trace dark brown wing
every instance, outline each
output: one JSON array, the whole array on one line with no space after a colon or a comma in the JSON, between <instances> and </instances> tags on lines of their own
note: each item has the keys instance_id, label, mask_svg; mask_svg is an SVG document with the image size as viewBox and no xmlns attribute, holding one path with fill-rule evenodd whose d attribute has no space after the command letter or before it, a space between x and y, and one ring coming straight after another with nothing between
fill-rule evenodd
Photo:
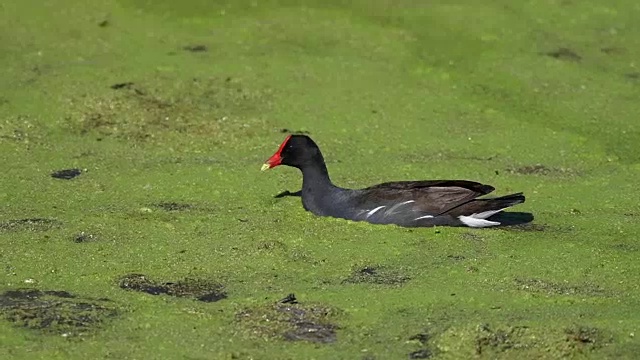
<instances>
[{"instance_id":1,"label":"dark brown wing","mask_svg":"<svg viewBox=\"0 0 640 360\"><path fill-rule=\"evenodd\" d=\"M359 198L360 205L366 207L373 207L381 205L391 205L395 203L412 200L415 202L412 206L413 210L426 214L438 215L478 197L490 193L495 189L491 186L471 181L457 180L430 180L428 181L417 181L389 182L362 189Z\"/></svg>"},{"instance_id":2,"label":"dark brown wing","mask_svg":"<svg viewBox=\"0 0 640 360\"><path fill-rule=\"evenodd\" d=\"M361 190L389 189L398 190L412 190L431 187L459 187L484 195L496 190L494 187L476 182L463 180L426 180L422 181L404 181L381 183Z\"/></svg>"}]
</instances>

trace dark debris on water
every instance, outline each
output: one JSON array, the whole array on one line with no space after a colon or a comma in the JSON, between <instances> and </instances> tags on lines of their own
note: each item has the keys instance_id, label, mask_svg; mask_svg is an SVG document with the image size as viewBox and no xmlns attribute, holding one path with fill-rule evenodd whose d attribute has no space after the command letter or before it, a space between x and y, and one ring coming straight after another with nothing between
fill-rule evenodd
<instances>
[{"instance_id":1,"label":"dark debris on water","mask_svg":"<svg viewBox=\"0 0 640 360\"><path fill-rule=\"evenodd\" d=\"M282 133L287 133L297 135L308 135L312 134L308 131L302 130L292 130L287 128L284 128L280 129L281 134Z\"/></svg>"},{"instance_id":2,"label":"dark debris on water","mask_svg":"<svg viewBox=\"0 0 640 360\"><path fill-rule=\"evenodd\" d=\"M135 84L132 82L123 82L121 83L117 83L110 86L110 88L116 90L125 89L129 89Z\"/></svg>"},{"instance_id":3,"label":"dark debris on water","mask_svg":"<svg viewBox=\"0 0 640 360\"><path fill-rule=\"evenodd\" d=\"M51 173L51 177L59 179L69 180L74 178L82 174L82 169L73 168L71 169L67 169L55 171Z\"/></svg>"},{"instance_id":4,"label":"dark debris on water","mask_svg":"<svg viewBox=\"0 0 640 360\"><path fill-rule=\"evenodd\" d=\"M431 335L425 332L423 333L419 333L408 338L410 339L408 340L418 342L421 346L421 348L410 353L409 354L409 359L425 359L433 357L433 352L428 347L428 343L431 339Z\"/></svg>"},{"instance_id":5,"label":"dark debris on water","mask_svg":"<svg viewBox=\"0 0 640 360\"><path fill-rule=\"evenodd\" d=\"M185 211L193 208L193 205L187 203L169 202L161 202L156 204L152 204L152 206L159 208L165 211Z\"/></svg>"},{"instance_id":6,"label":"dark debris on water","mask_svg":"<svg viewBox=\"0 0 640 360\"><path fill-rule=\"evenodd\" d=\"M383 266L373 265L369 265L353 270L350 276L342 281L344 283L352 283L354 284L365 283L383 285L401 285L410 280L410 277L398 271Z\"/></svg>"},{"instance_id":7,"label":"dark debris on water","mask_svg":"<svg viewBox=\"0 0 640 360\"><path fill-rule=\"evenodd\" d=\"M90 233L87 233L83 231L75 236L74 238L74 242L77 243L84 243L96 241L99 238L95 235Z\"/></svg>"},{"instance_id":8,"label":"dark debris on water","mask_svg":"<svg viewBox=\"0 0 640 360\"><path fill-rule=\"evenodd\" d=\"M204 302L215 302L227 298L223 285L214 281L199 279L185 279L174 282L161 282L152 280L141 274L129 274L124 276L120 280L120 286L122 289L142 292L153 295L158 295L165 294L171 296L189 298Z\"/></svg>"},{"instance_id":9,"label":"dark debris on water","mask_svg":"<svg viewBox=\"0 0 640 360\"><path fill-rule=\"evenodd\" d=\"M414 351L409 354L409 359L426 359L431 358L433 354L432 353L429 349L420 349L415 351Z\"/></svg>"},{"instance_id":10,"label":"dark debris on water","mask_svg":"<svg viewBox=\"0 0 640 360\"><path fill-rule=\"evenodd\" d=\"M337 342L336 330L340 328L334 321L337 312L331 308L318 304L312 305L304 304L278 303L276 304L256 307L239 312L236 317L241 323L248 327L253 335L279 338L290 341L304 341L323 344Z\"/></svg>"},{"instance_id":11,"label":"dark debris on water","mask_svg":"<svg viewBox=\"0 0 640 360\"><path fill-rule=\"evenodd\" d=\"M295 294L291 293L292 294L289 294L284 298L279 301L280 303L285 304L297 304L298 302L296 297Z\"/></svg>"},{"instance_id":12,"label":"dark debris on water","mask_svg":"<svg viewBox=\"0 0 640 360\"><path fill-rule=\"evenodd\" d=\"M0 293L0 313L4 318L15 326L41 331L45 333L63 335L64 337L82 335L98 328L110 318L116 317L120 311L107 299L94 299L81 297L64 290L42 290L30 288L19 288Z\"/></svg>"},{"instance_id":13,"label":"dark debris on water","mask_svg":"<svg viewBox=\"0 0 640 360\"><path fill-rule=\"evenodd\" d=\"M560 60L563 60L575 62L578 62L583 58L573 50L565 47L561 47L557 49L543 54Z\"/></svg>"},{"instance_id":14,"label":"dark debris on water","mask_svg":"<svg viewBox=\"0 0 640 360\"><path fill-rule=\"evenodd\" d=\"M61 226L61 222L55 219L41 218L27 218L23 219L17 219L4 221L0 222L0 231L46 231Z\"/></svg>"},{"instance_id":15,"label":"dark debris on water","mask_svg":"<svg viewBox=\"0 0 640 360\"><path fill-rule=\"evenodd\" d=\"M199 44L197 45L188 45L183 47L183 50L191 52L204 52L208 51L208 47L205 45Z\"/></svg>"}]
</instances>

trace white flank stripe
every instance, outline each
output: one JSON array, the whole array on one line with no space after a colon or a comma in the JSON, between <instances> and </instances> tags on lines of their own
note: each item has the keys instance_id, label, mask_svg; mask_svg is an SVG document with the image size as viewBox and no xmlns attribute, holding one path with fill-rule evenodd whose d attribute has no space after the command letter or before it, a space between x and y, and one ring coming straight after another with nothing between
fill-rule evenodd
<instances>
[{"instance_id":1,"label":"white flank stripe","mask_svg":"<svg viewBox=\"0 0 640 360\"><path fill-rule=\"evenodd\" d=\"M366 214L366 218L368 218L378 211L379 210L386 207L387 206L380 206L370 211Z\"/></svg>"},{"instance_id":2,"label":"white flank stripe","mask_svg":"<svg viewBox=\"0 0 640 360\"><path fill-rule=\"evenodd\" d=\"M500 225L500 223L486 220L474 217L473 215L471 216L462 216L462 215L458 217L461 222L466 225L470 227L479 228L493 226Z\"/></svg>"},{"instance_id":3,"label":"white flank stripe","mask_svg":"<svg viewBox=\"0 0 640 360\"><path fill-rule=\"evenodd\" d=\"M410 201L406 201L396 204L390 208L390 209L385 212L388 214L393 213L393 211L394 211L401 206L412 203L416 202L413 200L408 200Z\"/></svg>"},{"instance_id":4,"label":"white flank stripe","mask_svg":"<svg viewBox=\"0 0 640 360\"><path fill-rule=\"evenodd\" d=\"M428 215L424 215L426 216L422 216L414 219L414 221L418 220L423 219L433 218L435 216Z\"/></svg>"},{"instance_id":5,"label":"white flank stripe","mask_svg":"<svg viewBox=\"0 0 640 360\"><path fill-rule=\"evenodd\" d=\"M367 210L360 210L355 216L356 218L360 218L363 214L367 212Z\"/></svg>"}]
</instances>

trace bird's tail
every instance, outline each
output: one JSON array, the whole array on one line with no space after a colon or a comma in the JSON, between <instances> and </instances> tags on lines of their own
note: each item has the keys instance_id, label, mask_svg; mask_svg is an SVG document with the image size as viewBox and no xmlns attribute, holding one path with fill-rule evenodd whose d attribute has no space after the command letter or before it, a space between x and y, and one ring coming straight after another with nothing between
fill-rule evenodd
<instances>
[{"instance_id":1,"label":"bird's tail","mask_svg":"<svg viewBox=\"0 0 640 360\"><path fill-rule=\"evenodd\" d=\"M522 192L517 193L495 198L475 199L474 201L476 202L484 208L483 212L484 211L501 210L525 202L526 198Z\"/></svg>"},{"instance_id":2,"label":"bird's tail","mask_svg":"<svg viewBox=\"0 0 640 360\"><path fill-rule=\"evenodd\" d=\"M525 197L523 193L516 193L514 194L507 195L500 197L475 199L456 209L458 219L465 225L472 227L484 227L500 225L500 222L485 220L488 218L512 206L525 202Z\"/></svg>"}]
</instances>

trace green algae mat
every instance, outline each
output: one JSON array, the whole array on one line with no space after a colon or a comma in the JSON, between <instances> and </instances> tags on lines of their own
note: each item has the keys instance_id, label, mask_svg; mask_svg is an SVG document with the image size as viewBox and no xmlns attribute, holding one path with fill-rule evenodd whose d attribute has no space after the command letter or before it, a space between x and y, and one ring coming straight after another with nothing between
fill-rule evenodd
<instances>
[{"instance_id":1,"label":"green algae mat","mask_svg":"<svg viewBox=\"0 0 640 360\"><path fill-rule=\"evenodd\" d=\"M638 183L640 176L640 6L634 1L305 1L106 0L93 2L27 0L0 3L0 359L478 359L633 358L640 352L640 263ZM321 146L336 185L358 188L390 180L467 179L495 185L498 196L523 190L528 201L512 210L536 216L528 225L490 229L448 228L402 228L315 217L303 210L298 197L276 195L300 190L301 178L297 170L283 167L261 174L260 167L289 133L309 133Z\"/></svg>"}]
</instances>

